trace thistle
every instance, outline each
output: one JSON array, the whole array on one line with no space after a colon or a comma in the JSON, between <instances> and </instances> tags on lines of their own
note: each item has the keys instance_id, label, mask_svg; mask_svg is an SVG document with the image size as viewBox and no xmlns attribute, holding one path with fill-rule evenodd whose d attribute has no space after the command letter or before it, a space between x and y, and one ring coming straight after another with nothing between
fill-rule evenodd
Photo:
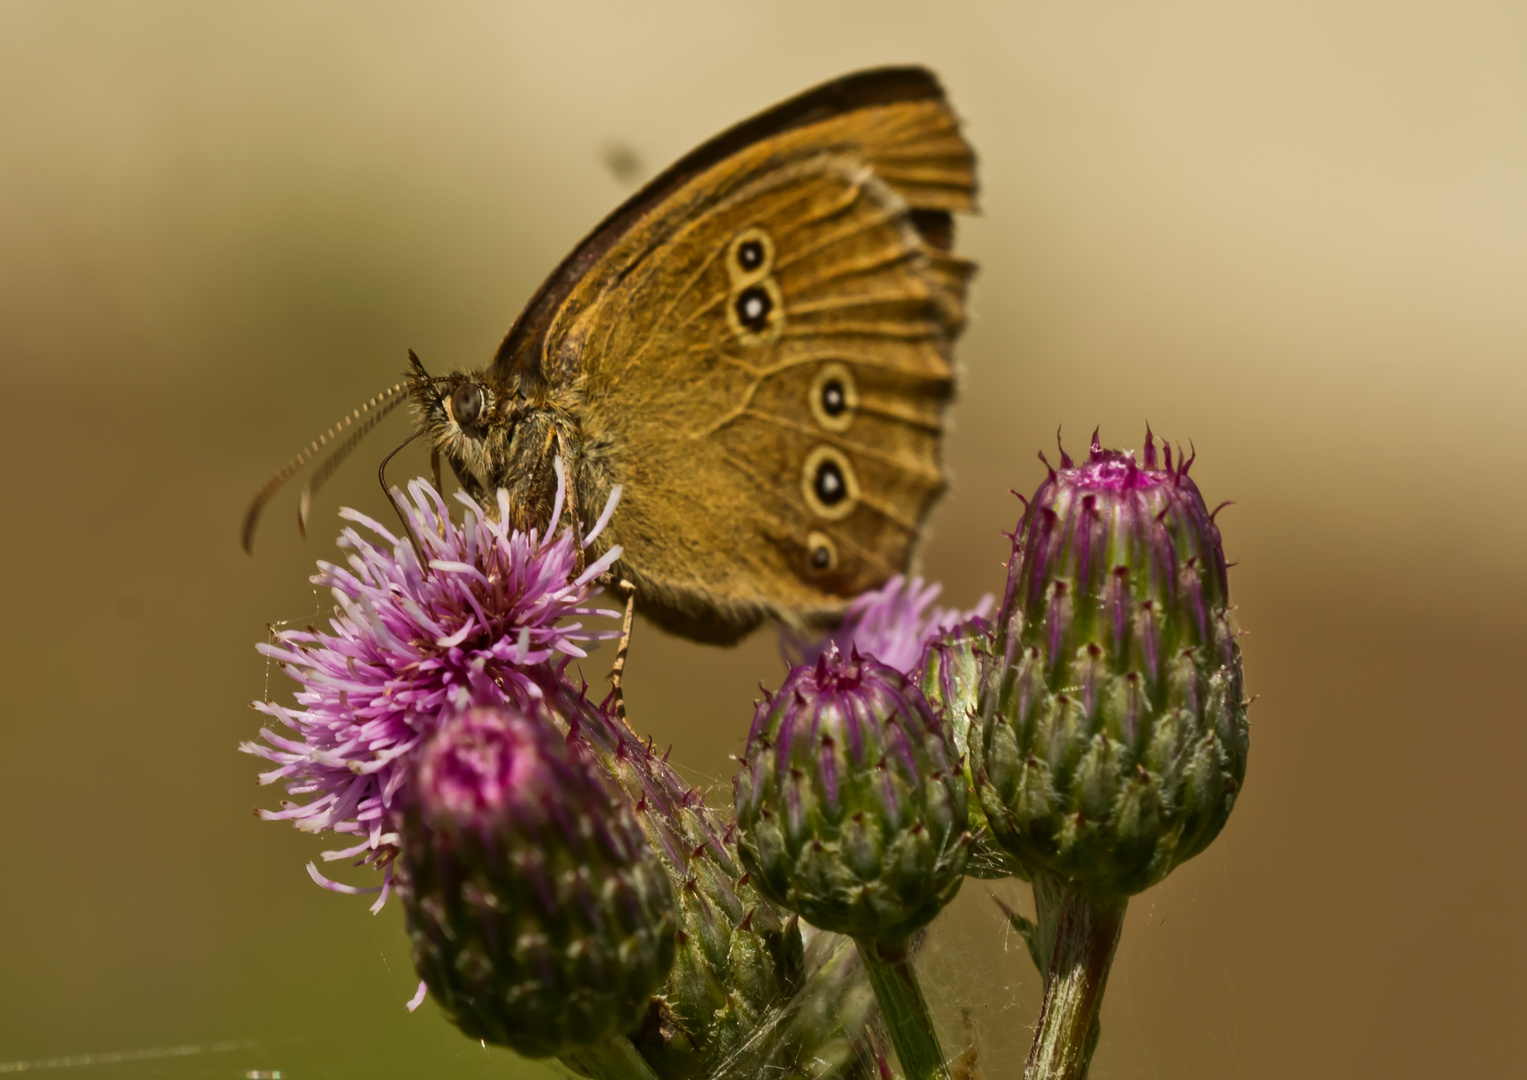
<instances>
[{"instance_id":1,"label":"thistle","mask_svg":"<svg viewBox=\"0 0 1527 1080\"><path fill-rule=\"evenodd\" d=\"M1120 894L1139 892L1208 845L1226 822L1245 775L1248 735L1237 634L1229 608L1226 566L1218 530L1188 472L1192 460L1158 467L1154 443L1148 434L1143 468L1131 454L1103 450L1095 440L1088 461L1074 467L1068 458L1040 485L1020 524L994 644L1001 665L985 699L979 795L995 836L1027 866Z\"/></svg>"},{"instance_id":2,"label":"thistle","mask_svg":"<svg viewBox=\"0 0 1527 1080\"><path fill-rule=\"evenodd\" d=\"M761 892L814 925L855 938L909 1080L944 1074L944 1061L907 953L909 935L929 922L958 891L968 854L967 794L950 733L908 677L870 657L840 654L834 647L812 664L795 667L779 692L758 707L734 790L739 832L739 856Z\"/></svg>"},{"instance_id":3,"label":"thistle","mask_svg":"<svg viewBox=\"0 0 1527 1080\"><path fill-rule=\"evenodd\" d=\"M993 836L1031 876L1035 887L1041 960L1046 966L1046 1002L1029 1076L1083 1076L1094 1038L1096 1014L1128 896L1160 881L1176 865L1204 849L1224 826L1245 776L1248 736L1240 659L1219 532L1181 456L1174 467L1169 446L1159 467L1154 439L1148 431L1143 464L1130 453L1103 450L1094 435L1090 456L1077 466L1065 454L1029 502L1017 532L994 643L995 663L984 684L976 788Z\"/></svg>"},{"instance_id":4,"label":"thistle","mask_svg":"<svg viewBox=\"0 0 1527 1080\"><path fill-rule=\"evenodd\" d=\"M524 711L562 680L566 661L585 656L583 645L619 635L619 630L586 627L588 617L618 618L620 613L592 606L601 591L594 582L621 553L616 547L580 571L580 547L574 530L521 533L507 526L507 496L501 493L499 520L492 520L463 495L463 521L452 521L445 500L422 479L409 484L407 497L393 495L431 566L421 567L410 544L360 512L345 508L339 547L348 554L343 566L320 561L313 583L330 591L336 604L327 629L282 629L258 648L299 685L294 709L266 700L252 706L278 723L239 748L273 763L259 778L261 785L282 784L290 797L279 810L257 811L262 820L290 821L305 831L338 833L353 843L322 855L326 861L351 859L384 872L380 886L357 887L331 881L309 863L312 879L332 891L380 893L374 911L387 900L398 842L400 800L411 758L450 713L477 703L502 703ZM582 540L582 550L593 543L619 496L615 490L603 517ZM553 522L562 511L564 489L559 487Z\"/></svg>"},{"instance_id":5,"label":"thistle","mask_svg":"<svg viewBox=\"0 0 1527 1080\"><path fill-rule=\"evenodd\" d=\"M529 1057L610 1053L599 1045L637 1026L674 961L676 918L674 893L661 861L644 838L629 802L610 791L590 758L560 735L544 713L523 715L502 707L478 707L445 721L417 756L405 791L400 886L416 968L441 1007L467 1036L505 1045Z\"/></svg>"}]
</instances>

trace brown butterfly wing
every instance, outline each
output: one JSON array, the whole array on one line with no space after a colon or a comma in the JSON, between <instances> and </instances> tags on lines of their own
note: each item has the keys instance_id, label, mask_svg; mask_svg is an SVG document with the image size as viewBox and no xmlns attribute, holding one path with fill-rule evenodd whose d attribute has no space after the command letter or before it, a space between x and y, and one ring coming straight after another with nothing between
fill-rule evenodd
<instances>
[{"instance_id":1,"label":"brown butterfly wing","mask_svg":"<svg viewBox=\"0 0 1527 1080\"><path fill-rule=\"evenodd\" d=\"M770 613L794 622L841 607L841 598L875 586L907 566L928 510L943 487L939 458L943 410L952 390L950 348L961 326L969 264L947 253L951 211L971 209L974 190L973 156L930 75L893 72L861 79L850 105L745 141L667 190L589 261L541 334L542 373L578 392L585 454L577 466L592 499L617 482L625 491L611 534L647 615L693 637L731 641Z\"/></svg>"}]
</instances>

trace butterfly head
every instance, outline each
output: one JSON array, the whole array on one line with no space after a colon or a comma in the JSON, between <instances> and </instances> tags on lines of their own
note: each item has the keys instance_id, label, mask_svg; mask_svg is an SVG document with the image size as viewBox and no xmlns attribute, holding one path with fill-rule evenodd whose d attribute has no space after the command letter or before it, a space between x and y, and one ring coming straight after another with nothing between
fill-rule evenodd
<instances>
[{"instance_id":1,"label":"butterfly head","mask_svg":"<svg viewBox=\"0 0 1527 1080\"><path fill-rule=\"evenodd\" d=\"M512 388L497 384L486 371L454 372L436 377L428 374L416 357L410 354L411 368L408 378L416 425L436 453L449 463L464 488L479 502L503 484L504 468L519 417L525 405Z\"/></svg>"},{"instance_id":2,"label":"butterfly head","mask_svg":"<svg viewBox=\"0 0 1527 1080\"><path fill-rule=\"evenodd\" d=\"M416 425L438 455L448 462L465 491L490 514L497 516L497 490L508 490L514 527L542 526L556 488L552 460L560 452L567 456L568 418L542 385L526 386L512 373L505 376L498 367L431 377L412 354L409 387L413 399Z\"/></svg>"}]
</instances>

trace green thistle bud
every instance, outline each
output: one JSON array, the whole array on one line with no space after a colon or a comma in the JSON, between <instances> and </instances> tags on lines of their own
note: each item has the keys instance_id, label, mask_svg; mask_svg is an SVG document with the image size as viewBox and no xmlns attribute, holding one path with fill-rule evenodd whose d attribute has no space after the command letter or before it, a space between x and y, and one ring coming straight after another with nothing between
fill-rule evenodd
<instances>
[{"instance_id":1,"label":"green thistle bud","mask_svg":"<svg viewBox=\"0 0 1527 1080\"><path fill-rule=\"evenodd\" d=\"M568 1054L629 1030L639 1024L674 960L676 898L661 861L644 838L630 805L604 782L591 759L564 739L547 716L522 717L501 706L475 708L447 722L420 753L407 787L402 838L402 892L416 966L437 1002L468 1036L508 1046L529 1057Z\"/></svg>"},{"instance_id":2,"label":"green thistle bud","mask_svg":"<svg viewBox=\"0 0 1527 1080\"><path fill-rule=\"evenodd\" d=\"M1094 437L1088 461L1076 467L1066 455L1039 488L1020 522L996 635L996 671L984 687L977 792L996 839L1028 868L1118 895L1139 892L1206 847L1225 824L1244 779L1248 741L1240 652L1229 607L1226 566L1217 528L1188 472L1191 459L1173 466L1169 446L1158 469L1154 440L1148 431L1143 468L1131 454L1103 450Z\"/></svg>"},{"instance_id":3,"label":"green thistle bud","mask_svg":"<svg viewBox=\"0 0 1527 1080\"><path fill-rule=\"evenodd\" d=\"M833 648L814 665L794 668L780 691L758 708L734 788L742 861L763 893L815 925L861 939L896 945L927 922L957 893L968 856L967 793L949 728L937 720L919 690L902 674L872 658L853 654L846 659Z\"/></svg>"}]
</instances>

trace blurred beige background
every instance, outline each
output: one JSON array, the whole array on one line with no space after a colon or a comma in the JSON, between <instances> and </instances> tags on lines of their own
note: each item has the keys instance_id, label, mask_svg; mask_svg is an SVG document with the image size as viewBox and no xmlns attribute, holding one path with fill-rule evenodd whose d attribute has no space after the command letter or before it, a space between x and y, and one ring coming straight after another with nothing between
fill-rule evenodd
<instances>
[{"instance_id":1,"label":"blurred beige background","mask_svg":"<svg viewBox=\"0 0 1527 1080\"><path fill-rule=\"evenodd\" d=\"M1527 369L1527 7L1515 2L823 3L764 4L0 3L0 444L3 448L0 976L0 1072L286 1078L550 1076L463 1040L432 1008L403 1012L414 985L398 914L314 888L302 866L322 844L250 815L275 801L234 746L259 728L247 700L287 689L252 648L272 620L316 620L328 605L305 581L315 558L328 556L339 504L383 512L371 466L405 429L396 416L318 502L314 541L297 539L292 492L270 512L253 561L237 548L237 523L248 496L291 451L396 377L411 345L435 368L484 362L542 274L631 187L606 162L617 149L648 175L718 129L815 82L861 66L915 60L940 72L981 155L985 216L964 224L961 245L982 262L948 454L956 485L937 516L924 567L962 605L999 586L1003 538L1059 424L1076 450L1096 424L1112 444L1138 447L1145 422L1200 451L1194 476L1222 514L1256 702L1249 787L1221 841L1131 906L1093 1077L1512 1077L1527 1053L1522 770L1527 744L1522 685ZM633 645L632 716L723 799L758 681L781 675L768 634L728 653L668 641L644 627ZM924 963L951 1045L978 1037L988 1080L1019 1076L1039 983L1018 943L1002 936L988 884L971 882L935 932Z\"/></svg>"}]
</instances>

